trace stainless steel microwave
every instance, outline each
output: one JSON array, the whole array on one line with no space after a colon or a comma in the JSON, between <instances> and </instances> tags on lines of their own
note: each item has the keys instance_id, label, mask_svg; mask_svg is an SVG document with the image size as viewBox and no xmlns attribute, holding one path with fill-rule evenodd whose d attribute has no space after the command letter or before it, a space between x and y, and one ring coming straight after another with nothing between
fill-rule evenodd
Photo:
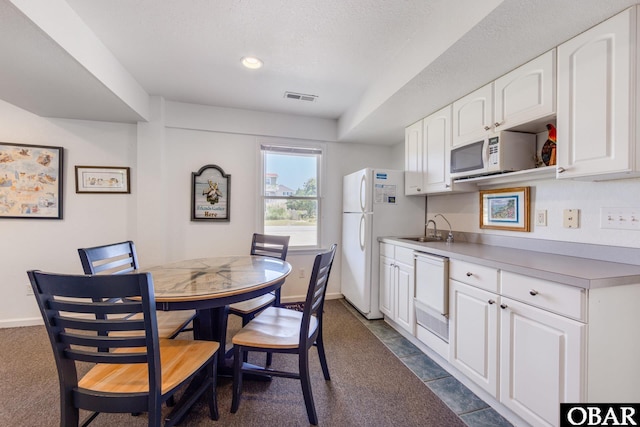
<instances>
[{"instance_id":1,"label":"stainless steel microwave","mask_svg":"<svg viewBox=\"0 0 640 427\"><path fill-rule=\"evenodd\" d=\"M536 135L532 133L527 133L508 131L502 131L489 135L483 139L452 147L450 154L450 174L452 178L473 177L535 168Z\"/></svg>"}]
</instances>

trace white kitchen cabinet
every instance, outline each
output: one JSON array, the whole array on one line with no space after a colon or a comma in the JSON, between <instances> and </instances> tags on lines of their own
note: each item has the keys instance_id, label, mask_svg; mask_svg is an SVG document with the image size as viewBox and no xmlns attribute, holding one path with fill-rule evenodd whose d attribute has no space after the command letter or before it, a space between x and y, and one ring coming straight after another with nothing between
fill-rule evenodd
<instances>
[{"instance_id":1,"label":"white kitchen cabinet","mask_svg":"<svg viewBox=\"0 0 640 427\"><path fill-rule=\"evenodd\" d=\"M452 106L449 105L405 129L405 195L420 195L444 193L450 192L477 191L475 184L461 183L453 184L450 174L451 122L452 112Z\"/></svg>"},{"instance_id":2,"label":"white kitchen cabinet","mask_svg":"<svg viewBox=\"0 0 640 427\"><path fill-rule=\"evenodd\" d=\"M394 297L393 295L396 271L395 265L393 257L381 255L380 257L380 275L379 279L380 295L379 299L380 311L385 315L393 318L395 313L393 309ZM382 255L382 246L389 246L383 243L381 245L381 253Z\"/></svg>"},{"instance_id":3,"label":"white kitchen cabinet","mask_svg":"<svg viewBox=\"0 0 640 427\"><path fill-rule=\"evenodd\" d=\"M584 398L585 339L586 297L584 290L457 260L451 260L450 277L451 342L450 363L470 379L516 414L533 425L557 425L559 418L559 403L578 402Z\"/></svg>"},{"instance_id":4,"label":"white kitchen cabinet","mask_svg":"<svg viewBox=\"0 0 640 427\"><path fill-rule=\"evenodd\" d=\"M424 171L425 183L424 182L425 192L429 194L443 192L449 192L453 189L449 171L450 167L449 154L451 143L451 123L452 107L450 105L427 117L423 121L423 141L426 167Z\"/></svg>"},{"instance_id":5,"label":"white kitchen cabinet","mask_svg":"<svg viewBox=\"0 0 640 427\"><path fill-rule=\"evenodd\" d=\"M417 195L424 194L424 176L426 167L425 163L423 139L423 121L421 120L405 129L405 195Z\"/></svg>"},{"instance_id":6,"label":"white kitchen cabinet","mask_svg":"<svg viewBox=\"0 0 640 427\"><path fill-rule=\"evenodd\" d=\"M500 307L500 402L533 425L553 426L558 424L560 417L560 403L581 402L583 397L582 370L586 364L583 358L585 324L503 296Z\"/></svg>"},{"instance_id":7,"label":"white kitchen cabinet","mask_svg":"<svg viewBox=\"0 0 640 427\"><path fill-rule=\"evenodd\" d=\"M411 334L415 335L415 315L414 306L415 286L413 260L413 251L410 249L385 243L380 243L380 311L391 320Z\"/></svg>"},{"instance_id":8,"label":"white kitchen cabinet","mask_svg":"<svg viewBox=\"0 0 640 427\"><path fill-rule=\"evenodd\" d=\"M490 83L463 97L453 103L453 109L452 126L453 124L452 143L454 146L473 141L482 139L489 133L493 131L493 83Z\"/></svg>"},{"instance_id":9,"label":"white kitchen cabinet","mask_svg":"<svg viewBox=\"0 0 640 427\"><path fill-rule=\"evenodd\" d=\"M450 279L450 362L460 371L493 396L497 398L498 388L498 314L499 298L496 294Z\"/></svg>"},{"instance_id":10,"label":"white kitchen cabinet","mask_svg":"<svg viewBox=\"0 0 640 427\"><path fill-rule=\"evenodd\" d=\"M639 106L638 68L640 61L637 53L640 36L637 31L640 10L637 6L628 9L557 47L558 53L557 178L577 178L595 180L626 178L640 175L640 135L637 131L640 125Z\"/></svg>"},{"instance_id":11,"label":"white kitchen cabinet","mask_svg":"<svg viewBox=\"0 0 640 427\"><path fill-rule=\"evenodd\" d=\"M494 123L494 131L507 130L520 125L535 126L528 131L539 131L545 129L545 121L554 117L556 110L556 50L553 49L495 80L493 87L494 93L493 99ZM536 121L540 125L533 125Z\"/></svg>"}]
</instances>

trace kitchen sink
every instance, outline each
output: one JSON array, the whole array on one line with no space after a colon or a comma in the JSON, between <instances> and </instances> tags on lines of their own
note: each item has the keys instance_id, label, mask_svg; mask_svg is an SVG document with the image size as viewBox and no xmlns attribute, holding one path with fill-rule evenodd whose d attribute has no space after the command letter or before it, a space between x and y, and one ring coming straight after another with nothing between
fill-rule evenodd
<instances>
[{"instance_id":1,"label":"kitchen sink","mask_svg":"<svg viewBox=\"0 0 640 427\"><path fill-rule=\"evenodd\" d=\"M399 239L404 240L406 240L418 242L433 242L442 241L442 238L438 238L429 236L421 236L419 237L404 237Z\"/></svg>"}]
</instances>

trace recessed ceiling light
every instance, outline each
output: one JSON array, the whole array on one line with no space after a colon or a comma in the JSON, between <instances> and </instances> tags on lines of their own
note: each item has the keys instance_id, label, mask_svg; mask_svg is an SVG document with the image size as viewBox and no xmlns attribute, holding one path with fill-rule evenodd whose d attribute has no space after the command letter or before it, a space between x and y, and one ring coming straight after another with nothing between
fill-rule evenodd
<instances>
[{"instance_id":1,"label":"recessed ceiling light","mask_svg":"<svg viewBox=\"0 0 640 427\"><path fill-rule=\"evenodd\" d=\"M250 56L246 56L241 59L241 62L244 67L251 69L258 69L262 67L263 63L259 58Z\"/></svg>"}]
</instances>

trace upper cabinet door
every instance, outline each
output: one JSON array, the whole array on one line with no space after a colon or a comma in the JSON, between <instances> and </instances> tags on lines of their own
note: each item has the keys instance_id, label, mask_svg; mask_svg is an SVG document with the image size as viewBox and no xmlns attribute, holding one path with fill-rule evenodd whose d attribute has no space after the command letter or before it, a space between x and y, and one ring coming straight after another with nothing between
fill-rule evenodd
<instances>
[{"instance_id":1,"label":"upper cabinet door","mask_svg":"<svg viewBox=\"0 0 640 427\"><path fill-rule=\"evenodd\" d=\"M496 131L505 130L519 125L546 118L552 117L555 113L556 107L556 51L554 49L501 77L494 82L494 126Z\"/></svg>"},{"instance_id":2,"label":"upper cabinet door","mask_svg":"<svg viewBox=\"0 0 640 427\"><path fill-rule=\"evenodd\" d=\"M469 94L453 103L453 144L454 146L464 143L482 139L489 132L493 131L493 92L491 83Z\"/></svg>"},{"instance_id":3,"label":"upper cabinet door","mask_svg":"<svg viewBox=\"0 0 640 427\"><path fill-rule=\"evenodd\" d=\"M451 142L451 107L450 105L433 114L423 120L423 139L426 152L425 160L426 164L426 180L425 185L427 193L444 192L452 190L449 170L450 168L449 161Z\"/></svg>"},{"instance_id":4,"label":"upper cabinet door","mask_svg":"<svg viewBox=\"0 0 640 427\"><path fill-rule=\"evenodd\" d=\"M635 7L623 12L566 42L558 47L558 99L557 134L558 178L589 177L593 180L626 177L638 170L637 156L634 152L638 136L630 131L637 125L637 97L634 71L637 45L636 35L637 11Z\"/></svg>"},{"instance_id":5,"label":"upper cabinet door","mask_svg":"<svg viewBox=\"0 0 640 427\"><path fill-rule=\"evenodd\" d=\"M424 170L425 172L423 137L423 124L422 120L406 128L405 131L405 195L409 195L424 194Z\"/></svg>"}]
</instances>

